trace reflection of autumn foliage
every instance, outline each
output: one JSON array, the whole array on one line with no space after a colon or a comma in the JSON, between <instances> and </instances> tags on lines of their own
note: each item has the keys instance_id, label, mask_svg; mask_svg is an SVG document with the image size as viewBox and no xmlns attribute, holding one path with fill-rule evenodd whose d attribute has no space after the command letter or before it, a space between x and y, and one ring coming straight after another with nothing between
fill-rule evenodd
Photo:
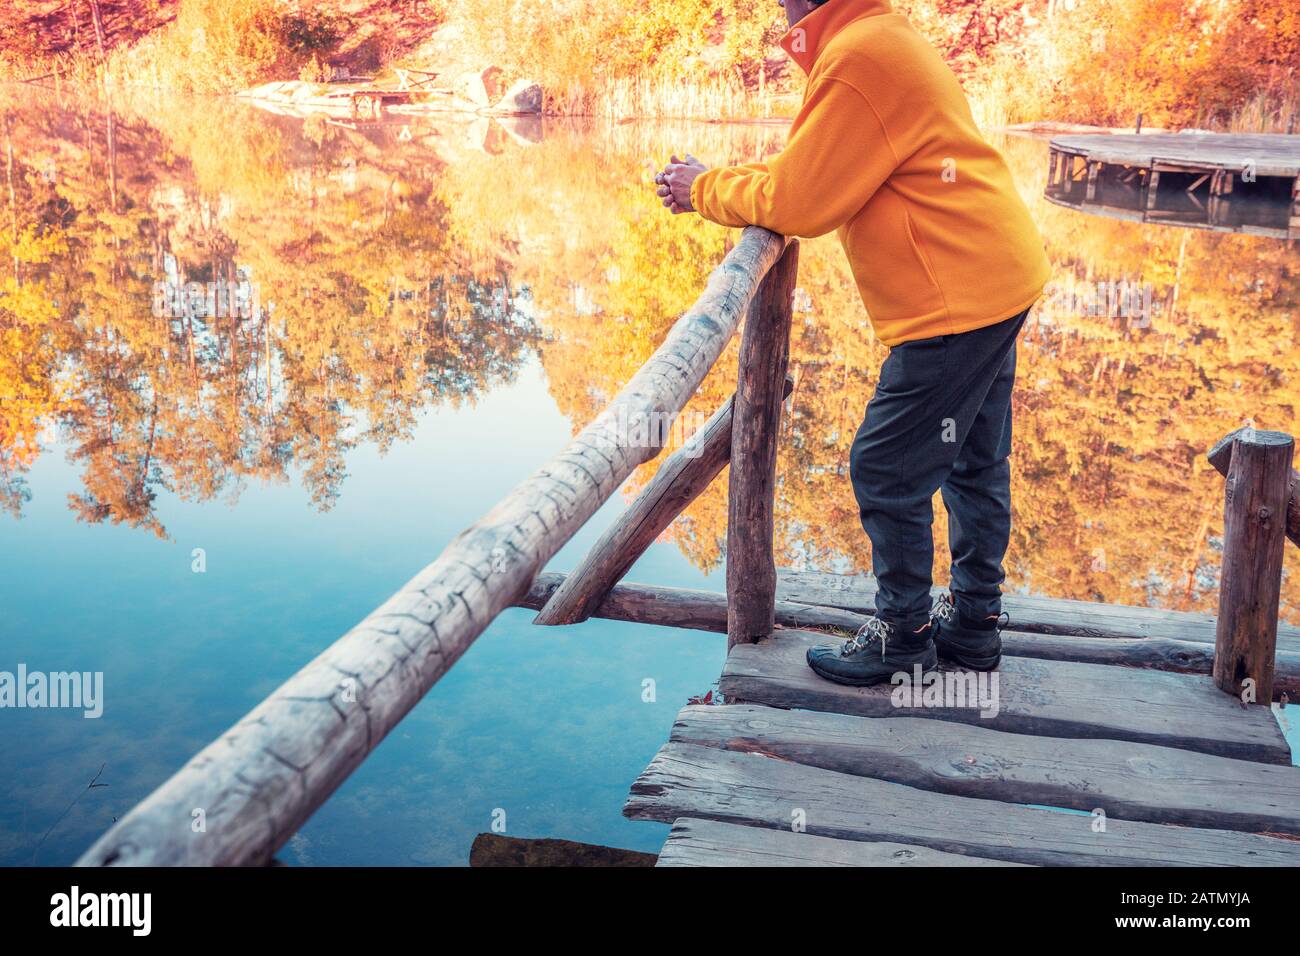
<instances>
[{"instance_id":1,"label":"reflection of autumn foliage","mask_svg":"<svg viewBox=\"0 0 1300 956\"><path fill-rule=\"evenodd\" d=\"M371 142L342 130L313 144L243 111L213 109L167 117L159 127L110 113L6 110L13 155L12 229L5 236L14 273L0 280L0 333L3 337L0 472L8 508L21 504L21 473L36 454L35 434L42 418L59 422L83 471L83 490L69 502L85 520L122 522L164 533L152 507L159 487L198 500L233 491L247 478L281 479L298 467L316 503L327 506L338 493L347 450L364 441L385 447L410 433L419 410L433 403L462 401L512 374L532 337L531 324L516 311L518 297L497 261L467 258L447 239L445 209L436 193L439 163L424 151ZM195 313L154 314L154 282L166 276L180 283L236 282L251 276L263 307L251 315Z\"/></svg>"},{"instance_id":2,"label":"reflection of autumn foliage","mask_svg":"<svg viewBox=\"0 0 1300 956\"><path fill-rule=\"evenodd\" d=\"M11 158L12 142L6 134L6 166L8 182L13 185L10 228L0 233L0 258L8 267L0 276L0 507L16 514L27 496L22 477L38 455L38 435L41 419L54 411L61 401L61 390L54 377L61 337L53 321L55 314L50 287L35 271L65 250L63 240L57 233L40 231L29 224L19 228L17 202L18 186Z\"/></svg>"},{"instance_id":3,"label":"reflection of autumn foliage","mask_svg":"<svg viewBox=\"0 0 1300 956\"><path fill-rule=\"evenodd\" d=\"M349 448L404 440L422 407L468 400L511 373L541 330L541 360L555 401L577 430L590 420L651 353L724 253L729 234L692 216L669 217L653 199L647 166L687 148L712 164L758 159L780 146L772 126L549 126L541 142L525 147L485 124L348 129L322 122L305 124L214 107L208 114L166 113L148 122L96 112L6 111L13 188L0 228L0 486L6 508L18 509L43 423L58 422L84 475L76 513L163 531L152 510L158 489L201 501L300 469L315 501L327 505L339 492ZM1015 527L1008 563L1010 586L1054 595L1212 610L1215 601L1223 483L1202 459L1207 445L1249 417L1262 427L1296 429L1300 353L1294 344L1300 276L1293 246L1273 240L1140 225L1087 216L1042 202L1045 153L1040 141L1012 138L1001 145L1044 233L1059 284L1149 283L1155 309L1147 319L1090 313L1054 294L1041 305L1022 339L1015 448ZM867 568L870 556L845 472L850 444L883 358L834 238L803 243L791 356L795 388L780 449L779 562L844 571ZM259 287L262 310L252 317L157 318L150 309L153 278L170 269L197 283L248 275ZM725 549L726 473L666 533L699 567L717 566ZM688 411L697 422L727 398L737 375L733 347L706 381ZM1294 578L1286 579L1283 600L1300 607ZM647 481L654 463L632 477L629 495ZM942 582L947 553L938 546L935 577ZM937 504L936 537L942 542L946 519Z\"/></svg>"}]
</instances>

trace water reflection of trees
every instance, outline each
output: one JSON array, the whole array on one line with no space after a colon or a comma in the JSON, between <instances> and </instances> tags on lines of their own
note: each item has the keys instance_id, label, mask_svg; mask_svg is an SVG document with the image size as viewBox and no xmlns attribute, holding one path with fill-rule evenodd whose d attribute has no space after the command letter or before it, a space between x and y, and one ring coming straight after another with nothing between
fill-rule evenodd
<instances>
[{"instance_id":1,"label":"water reflection of trees","mask_svg":"<svg viewBox=\"0 0 1300 956\"><path fill-rule=\"evenodd\" d=\"M417 144L372 142L348 133L299 136L296 123L281 126L221 105L149 122L103 110L41 109L28 104L3 108L8 217L0 298L0 503L16 513L27 496L23 475L38 454L38 431L56 421L82 474L82 488L69 504L83 520L121 522L165 533L153 509L159 489L200 501L235 492L248 480L280 480L299 469L314 502L326 507L339 495L348 450L366 442L385 448L409 435L421 408L467 400L513 373L537 333L519 306L529 293L515 285L502 258L467 254L453 239L439 185L444 163ZM156 315L154 283L238 283L244 276L256 287L261 307L244 316L202 306Z\"/></svg>"},{"instance_id":2,"label":"water reflection of trees","mask_svg":"<svg viewBox=\"0 0 1300 956\"><path fill-rule=\"evenodd\" d=\"M339 491L349 448L401 441L424 406L469 399L513 370L537 333L552 395L575 429L582 427L645 360L722 255L726 233L693 217L667 217L654 204L644 177L647 162L687 148L711 162L751 161L780 146L774 127L549 125L542 141L527 147L492 126L417 123L353 129L216 108L117 120L111 136L103 112L9 111L7 142L14 144L14 190L0 281L0 377L7 397L0 435L6 506L18 508L40 421L62 421L85 482L75 507L87 517L158 528L151 507L158 488L202 500L301 468L315 500L326 505ZM1062 596L1213 610L1223 482L1202 459L1209 442L1243 422L1295 431L1300 397L1300 352L1295 345L1300 269L1294 243L1169 229L1084 216L1043 202L1046 155L1042 143L1013 138L1003 146L1045 236L1058 284L1076 287L1123 282L1152 289L1150 321L1083 309L1061 295L1042 305L1025 334L1017 402L1015 530L1008 565L1011 586ZM886 351L874 339L839 248L832 237L804 245L790 364L798 385L781 445L778 543L781 563L845 570L867 567L870 558L844 471L853 434ZM264 310L254 319L155 320L149 308L151 278L165 273L168 255L196 282L244 271L259 283ZM723 558L726 482L716 482L668 532L694 564L710 568ZM734 348L706 382L690 410L707 414L735 383ZM1296 578L1287 576L1283 600L1300 607ZM59 172L51 184L41 174L51 158Z\"/></svg>"}]
</instances>

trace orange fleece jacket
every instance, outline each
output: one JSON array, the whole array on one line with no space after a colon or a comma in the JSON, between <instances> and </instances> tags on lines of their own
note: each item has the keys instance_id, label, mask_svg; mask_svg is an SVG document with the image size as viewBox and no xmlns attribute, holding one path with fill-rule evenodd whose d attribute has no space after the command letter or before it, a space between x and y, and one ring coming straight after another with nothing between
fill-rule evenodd
<instances>
[{"instance_id":1,"label":"orange fleece jacket","mask_svg":"<svg viewBox=\"0 0 1300 956\"><path fill-rule=\"evenodd\" d=\"M690 202L705 218L725 226L759 225L788 236L815 237L836 229L877 336L887 345L990 326L1024 310L1040 296L1050 272L1042 241L999 153L981 137L958 81L931 45L885 0L828 0L789 31L780 44L809 76L802 106L792 125L785 149L766 162L708 170L694 179Z\"/></svg>"}]
</instances>

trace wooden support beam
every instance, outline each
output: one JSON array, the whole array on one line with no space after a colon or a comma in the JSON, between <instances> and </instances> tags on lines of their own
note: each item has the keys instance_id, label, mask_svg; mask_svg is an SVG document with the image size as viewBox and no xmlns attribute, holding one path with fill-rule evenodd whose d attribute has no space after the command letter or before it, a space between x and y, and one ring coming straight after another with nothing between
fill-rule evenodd
<instances>
[{"instance_id":1,"label":"wooden support beam","mask_svg":"<svg viewBox=\"0 0 1300 956\"><path fill-rule=\"evenodd\" d=\"M1229 436L1229 458L1225 492L1225 526L1214 669L1214 682L1221 690L1250 702L1268 703L1272 700L1283 553L1294 444L1292 436L1279 432L1242 429ZM1222 454L1222 443L1210 452Z\"/></svg>"},{"instance_id":2,"label":"wooden support beam","mask_svg":"<svg viewBox=\"0 0 1300 956\"><path fill-rule=\"evenodd\" d=\"M730 460L734 396L726 401L687 443L665 461L648 484L611 527L603 534L580 564L567 576L532 623L539 625L575 624L588 619L611 589L686 507L703 492ZM788 396L794 385L788 375L785 380L783 397Z\"/></svg>"},{"instance_id":3,"label":"wooden support beam","mask_svg":"<svg viewBox=\"0 0 1300 956\"><path fill-rule=\"evenodd\" d=\"M1300 233L1300 174L1293 179L1292 190L1292 196L1291 215L1289 223L1289 232Z\"/></svg>"},{"instance_id":4,"label":"wooden support beam","mask_svg":"<svg viewBox=\"0 0 1300 956\"><path fill-rule=\"evenodd\" d=\"M760 285L748 310L740 350L729 478L727 545L728 646L758 640L770 633L774 625L776 573L773 551L774 503L778 436L788 356L799 248L797 240L792 240Z\"/></svg>"},{"instance_id":5,"label":"wooden support beam","mask_svg":"<svg viewBox=\"0 0 1300 956\"><path fill-rule=\"evenodd\" d=\"M607 407L550 460L508 494L387 601L313 660L120 820L79 859L81 865L262 865L272 856L421 699L503 609L511 606L525 593L539 570L641 463L659 450L628 439L626 421L680 412L730 341L759 282L784 251L785 238L750 226L713 274L696 304L677 320L659 348ZM198 833L192 825L196 809L204 810L207 828Z\"/></svg>"},{"instance_id":6,"label":"wooden support beam","mask_svg":"<svg viewBox=\"0 0 1300 956\"><path fill-rule=\"evenodd\" d=\"M1080 626L1078 634L1029 632L1040 625L1034 619L1016 618L1016 630L1002 632L1004 652L1007 656L1123 666L1181 673L1211 675L1214 645L1203 641L1145 635L1136 627L1129 636L1086 636L1095 630L1090 626ZM612 588L593 610L591 616L604 619L725 633L728 625L725 595L701 590L622 583ZM848 636L866 622L869 615L837 607L816 605L793 600L778 600L775 605L776 628L838 631ZM1300 700L1300 651L1280 650L1275 661L1274 697L1287 693L1292 700ZM562 573L546 572L538 575L527 593L516 603L520 608L543 609L566 578Z\"/></svg>"},{"instance_id":7,"label":"wooden support beam","mask_svg":"<svg viewBox=\"0 0 1300 956\"><path fill-rule=\"evenodd\" d=\"M628 583L613 586L592 611L592 616L604 619L691 629L726 634L728 620L726 595L716 592ZM853 633L867 620L864 616L851 611L827 607L818 607L791 601L778 601L775 605L776 626ZM516 606L536 610L545 607L566 579L563 573L545 572L538 575L526 594L519 599Z\"/></svg>"}]
</instances>

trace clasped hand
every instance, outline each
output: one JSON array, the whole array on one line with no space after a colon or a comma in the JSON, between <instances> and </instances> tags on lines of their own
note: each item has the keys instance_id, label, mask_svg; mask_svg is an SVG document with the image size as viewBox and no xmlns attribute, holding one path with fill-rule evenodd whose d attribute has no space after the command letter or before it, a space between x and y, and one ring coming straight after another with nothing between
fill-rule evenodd
<instances>
[{"instance_id":1,"label":"clasped hand","mask_svg":"<svg viewBox=\"0 0 1300 956\"><path fill-rule=\"evenodd\" d=\"M695 211L691 201L691 188L695 178L708 169L700 161L688 153L683 161L675 155L671 156L668 164L653 178L657 188L656 193L662 200L663 205L674 214Z\"/></svg>"}]
</instances>

